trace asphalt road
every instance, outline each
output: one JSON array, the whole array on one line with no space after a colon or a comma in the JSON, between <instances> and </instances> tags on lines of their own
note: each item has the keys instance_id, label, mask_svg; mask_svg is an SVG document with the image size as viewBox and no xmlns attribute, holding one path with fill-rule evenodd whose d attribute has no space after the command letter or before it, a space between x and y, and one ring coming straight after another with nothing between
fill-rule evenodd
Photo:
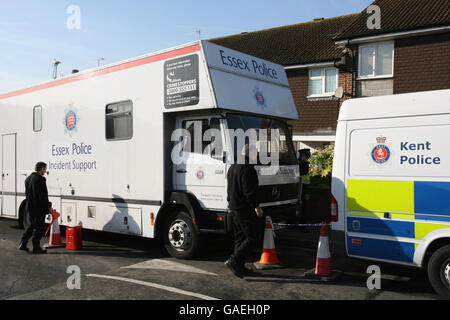
<instances>
[{"instance_id":1,"label":"asphalt road","mask_svg":"<svg viewBox=\"0 0 450 320\"><path fill-rule=\"evenodd\" d=\"M130 300L154 299L173 300L206 300L210 299L243 300L259 300L348 299L357 300L438 299L428 282L425 273L421 270L388 265L379 265L382 273L381 290L369 290L366 285L367 278L366 267L372 263L347 258L341 251L341 247L332 240L330 245L333 257L333 267L345 272L338 280L326 283L305 278L303 273L315 267L316 252L318 232L314 231L283 230L278 232L276 243L278 256L284 265L282 269L257 271L255 275L240 279L231 274L223 263L231 253L232 239L209 235L200 255L196 260L177 260L169 256L158 241L84 230L83 235L83 249L79 251L69 251L64 248L50 249L48 255L35 255L17 250L23 230L15 228L17 221L0 219L0 299L55 300L95 300L99 299ZM78 266L81 272L80 289L69 289L67 283L72 274L67 273L68 266ZM255 252L254 261L258 259L259 254ZM48 238L43 238L42 244L48 242Z\"/></svg>"}]
</instances>

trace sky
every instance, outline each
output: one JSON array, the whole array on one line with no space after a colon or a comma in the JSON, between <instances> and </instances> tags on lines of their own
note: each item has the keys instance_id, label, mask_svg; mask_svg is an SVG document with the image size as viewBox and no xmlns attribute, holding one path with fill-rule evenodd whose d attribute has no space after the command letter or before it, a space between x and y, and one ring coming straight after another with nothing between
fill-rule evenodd
<instances>
[{"instance_id":1,"label":"sky","mask_svg":"<svg viewBox=\"0 0 450 320\"><path fill-rule=\"evenodd\" d=\"M97 67L99 59L104 58L100 63L105 65L193 41L198 40L199 35L195 30L200 30L200 36L202 40L224 36L310 21L319 17L328 18L362 11L374 1L372 0L210 0L88 0L0 0L0 94L31 86L52 79L52 63L55 58L63 63L59 66L58 76L70 75L72 69L86 70Z\"/></svg>"}]
</instances>

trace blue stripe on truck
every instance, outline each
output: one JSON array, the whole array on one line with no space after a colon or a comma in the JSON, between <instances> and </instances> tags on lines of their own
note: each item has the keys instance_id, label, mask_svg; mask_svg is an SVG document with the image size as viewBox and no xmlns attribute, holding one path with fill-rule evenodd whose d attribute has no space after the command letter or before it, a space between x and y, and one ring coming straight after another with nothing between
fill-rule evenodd
<instances>
[{"instance_id":1,"label":"blue stripe on truck","mask_svg":"<svg viewBox=\"0 0 450 320\"><path fill-rule=\"evenodd\" d=\"M450 182L434 182L414 181L414 210L416 214L433 214L446 216L450 216ZM416 216L416 220L421 218Z\"/></svg>"},{"instance_id":2,"label":"blue stripe on truck","mask_svg":"<svg viewBox=\"0 0 450 320\"><path fill-rule=\"evenodd\" d=\"M415 226L414 222L404 221L395 221L384 219L372 218L356 217L347 217L347 228L348 232L353 232L371 234L390 236L411 238L415 238Z\"/></svg>"},{"instance_id":3,"label":"blue stripe on truck","mask_svg":"<svg viewBox=\"0 0 450 320\"><path fill-rule=\"evenodd\" d=\"M401 262L412 263L414 255L415 249L414 243L403 242L359 237L353 237L347 236L347 249L349 255L357 256L361 256L369 258L388 260Z\"/></svg>"}]
</instances>

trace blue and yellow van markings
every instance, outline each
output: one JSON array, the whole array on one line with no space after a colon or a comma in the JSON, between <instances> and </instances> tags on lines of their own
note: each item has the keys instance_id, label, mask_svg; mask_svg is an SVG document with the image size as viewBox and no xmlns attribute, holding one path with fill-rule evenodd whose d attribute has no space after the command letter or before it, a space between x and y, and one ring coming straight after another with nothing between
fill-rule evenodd
<instances>
[{"instance_id":1,"label":"blue and yellow van markings","mask_svg":"<svg viewBox=\"0 0 450 320\"><path fill-rule=\"evenodd\" d=\"M347 217L347 228L348 232L355 232L369 234L373 234L396 237L402 237L414 239L415 237L415 223L413 222L396 221L387 219L374 219Z\"/></svg>"},{"instance_id":2,"label":"blue and yellow van markings","mask_svg":"<svg viewBox=\"0 0 450 320\"><path fill-rule=\"evenodd\" d=\"M352 210L364 210L386 212L402 212L407 213L414 212L414 183L409 181L389 181L367 180L347 180L347 209Z\"/></svg>"},{"instance_id":3,"label":"blue and yellow van markings","mask_svg":"<svg viewBox=\"0 0 450 320\"><path fill-rule=\"evenodd\" d=\"M413 263L414 252L426 236L433 231L441 229L450 229L450 182L396 181L362 180L347 180L347 232L352 233L351 237L347 234L347 247L349 255L362 256L379 259ZM362 234L358 238L355 233ZM402 237L404 241L397 239ZM408 243L407 239L412 239Z\"/></svg>"},{"instance_id":4,"label":"blue and yellow van markings","mask_svg":"<svg viewBox=\"0 0 450 320\"><path fill-rule=\"evenodd\" d=\"M412 263L415 250L415 243L409 242L402 242L395 240L376 239L359 237L347 236L347 246L350 255L371 257L377 259L388 260Z\"/></svg>"},{"instance_id":5,"label":"blue and yellow van markings","mask_svg":"<svg viewBox=\"0 0 450 320\"><path fill-rule=\"evenodd\" d=\"M450 182L429 182L416 181L414 184L414 212L417 213L429 214L442 215L450 217Z\"/></svg>"}]
</instances>

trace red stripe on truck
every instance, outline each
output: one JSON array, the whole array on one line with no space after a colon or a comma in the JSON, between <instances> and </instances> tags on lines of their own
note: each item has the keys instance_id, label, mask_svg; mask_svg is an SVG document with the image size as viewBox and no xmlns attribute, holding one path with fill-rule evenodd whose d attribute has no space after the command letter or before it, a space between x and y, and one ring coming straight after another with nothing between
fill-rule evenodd
<instances>
[{"instance_id":1,"label":"red stripe on truck","mask_svg":"<svg viewBox=\"0 0 450 320\"><path fill-rule=\"evenodd\" d=\"M64 79L54 81L40 85L0 95L0 100L9 98L50 88L70 83L76 82L111 73L151 63L200 51L200 44L191 46L151 56L128 62L98 70Z\"/></svg>"}]
</instances>

